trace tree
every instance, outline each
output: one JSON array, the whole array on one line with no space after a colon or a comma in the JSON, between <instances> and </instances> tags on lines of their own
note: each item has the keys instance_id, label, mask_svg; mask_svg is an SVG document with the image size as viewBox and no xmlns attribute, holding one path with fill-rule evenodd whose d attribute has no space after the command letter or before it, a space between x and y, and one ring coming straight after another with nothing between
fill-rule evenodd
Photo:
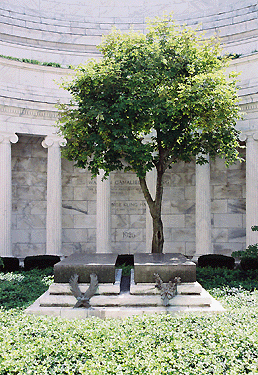
<instances>
[{"instance_id":1,"label":"tree","mask_svg":"<svg viewBox=\"0 0 258 375\"><path fill-rule=\"evenodd\" d=\"M227 164L232 163L238 159L238 132L235 127L239 114L235 75L226 77L225 68L228 58L222 57L219 43L216 38L206 39L195 30L187 27L179 27L171 18L157 19L150 23L146 34L131 32L124 34L114 29L103 41L99 47L103 58L99 61L90 61L84 66L77 67L77 73L73 81L62 85L72 94L72 101L67 105L61 103L59 129L68 142L63 154L70 160L75 160L77 167L88 167L94 177L100 169L104 169L106 177L113 170L134 171L139 179L141 188L148 205L153 221L152 253L162 253L164 240L161 213L163 189L163 178L165 171L178 161L190 162L195 156L200 164L207 162L205 155L209 154L211 160L217 156L224 157ZM156 195L153 199L146 183L146 173L154 168L157 170Z\"/></svg>"}]
</instances>

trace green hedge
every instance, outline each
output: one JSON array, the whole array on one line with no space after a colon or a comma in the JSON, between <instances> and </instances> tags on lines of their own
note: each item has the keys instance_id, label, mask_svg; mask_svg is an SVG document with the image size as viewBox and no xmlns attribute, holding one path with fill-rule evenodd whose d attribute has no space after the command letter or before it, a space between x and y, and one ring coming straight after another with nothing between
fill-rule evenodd
<instances>
[{"instance_id":1,"label":"green hedge","mask_svg":"<svg viewBox=\"0 0 258 375\"><path fill-rule=\"evenodd\" d=\"M38 255L36 256L29 256L24 259L24 268L26 271L29 270L37 268L38 269L43 269L48 267L52 267L61 260L59 256L51 255Z\"/></svg>"},{"instance_id":2,"label":"green hedge","mask_svg":"<svg viewBox=\"0 0 258 375\"><path fill-rule=\"evenodd\" d=\"M201 267L210 267L215 268L220 267L220 268L224 267L228 269L234 269L235 264L235 260L233 257L217 254L207 254L209 255L204 255L199 257L198 260L198 266Z\"/></svg>"}]
</instances>

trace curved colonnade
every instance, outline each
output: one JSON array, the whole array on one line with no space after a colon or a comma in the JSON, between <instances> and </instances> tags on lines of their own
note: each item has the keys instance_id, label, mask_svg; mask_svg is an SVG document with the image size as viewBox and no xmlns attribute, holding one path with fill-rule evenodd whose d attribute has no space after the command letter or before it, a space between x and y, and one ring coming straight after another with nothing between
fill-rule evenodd
<instances>
[{"instance_id":1,"label":"curved colonnade","mask_svg":"<svg viewBox=\"0 0 258 375\"><path fill-rule=\"evenodd\" d=\"M77 0L62 2L46 1L32 1L19 0L14 6L3 0L0 6L0 41L1 55L58 63L64 66L79 64L90 58L99 56L96 46L113 25L125 31L132 27L136 30L145 31L145 18L174 11L176 20L193 26L201 22L208 36L216 33L221 37L227 52L236 54L240 57L233 60L229 69L241 71L240 88L241 106L245 114L237 127L242 131L241 141L246 143L246 163L237 164L226 170L221 159L205 167L195 167L195 163L174 165L172 172L166 173L163 215L165 231L165 252L179 252L191 256L210 252L229 254L234 250L242 250L247 244L258 242L256 232L251 232L250 226L258 223L256 208L258 204L257 158L258 106L257 94L258 72L257 3L249 0L244 0L225 5L220 1L164 1L161 5L158 0L130 2L122 1L97 1L81 6ZM136 177L132 174L115 173L111 175L109 185L100 187L101 182L92 180L87 171L78 170L68 161L60 159L60 149L65 143L56 136L55 122L57 118L56 102L69 100L67 94L57 84L62 78L73 74L72 70L24 63L0 57L1 80L0 85L0 170L2 194L0 198L0 255L12 255L23 258L28 255L46 253L67 255L78 250L94 252L105 247L120 253L149 252L150 225L145 203ZM96 221L96 211L98 217L104 217L102 224ZM103 231L110 232L103 237ZM109 198L105 196L111 190Z\"/></svg>"}]
</instances>

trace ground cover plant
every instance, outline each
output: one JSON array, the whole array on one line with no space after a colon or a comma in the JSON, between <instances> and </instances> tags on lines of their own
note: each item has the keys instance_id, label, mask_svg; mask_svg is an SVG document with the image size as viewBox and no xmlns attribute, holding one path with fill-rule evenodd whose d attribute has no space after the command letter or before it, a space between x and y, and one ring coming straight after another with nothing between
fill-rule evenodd
<instances>
[{"instance_id":1,"label":"ground cover plant","mask_svg":"<svg viewBox=\"0 0 258 375\"><path fill-rule=\"evenodd\" d=\"M222 301L226 311L220 314L194 315L189 314L177 316L161 315L128 318L123 320L112 319L104 321L94 318L83 321L77 320L72 321L48 317L26 316L21 308L22 302L18 303L18 308L2 299L0 313L0 374L87 374L91 375L108 374L187 374L191 375L210 374L258 374L257 290L258 284L258 270L247 273L239 270L211 269L201 269L197 268L197 277L210 292ZM1 274L1 284L0 295L6 294L2 283L18 284L22 287L13 287L13 298L16 290L19 295L23 288L27 288L27 301L23 300L24 308L32 298L33 285L37 285L38 293L41 294L40 288L45 289L52 280L51 271L51 270L22 272Z\"/></svg>"}]
</instances>

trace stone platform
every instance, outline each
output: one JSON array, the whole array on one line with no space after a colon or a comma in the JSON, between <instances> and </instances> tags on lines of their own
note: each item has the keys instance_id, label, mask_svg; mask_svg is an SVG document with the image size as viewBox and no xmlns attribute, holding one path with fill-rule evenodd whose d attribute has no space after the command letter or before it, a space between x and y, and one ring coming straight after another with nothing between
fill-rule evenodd
<instances>
[{"instance_id":1,"label":"stone platform","mask_svg":"<svg viewBox=\"0 0 258 375\"><path fill-rule=\"evenodd\" d=\"M88 309L80 308L73 309L77 299L71 294L68 283L53 283L47 291L29 307L24 311L28 314L58 316L71 319L75 318L82 319L93 316L101 318L123 318L128 316L159 313L168 313L170 314L188 312L216 312L223 311L221 304L211 297L209 293L203 289L198 282L181 283L178 287L178 294L169 301L169 306L163 306L159 290L156 288L154 283L134 283L134 270L131 271L130 290L125 292L120 291L120 287L122 270L116 270L116 280L114 284L100 284L97 293L91 298L90 303L92 307ZM84 292L89 284L79 284L81 290Z\"/></svg>"}]
</instances>

